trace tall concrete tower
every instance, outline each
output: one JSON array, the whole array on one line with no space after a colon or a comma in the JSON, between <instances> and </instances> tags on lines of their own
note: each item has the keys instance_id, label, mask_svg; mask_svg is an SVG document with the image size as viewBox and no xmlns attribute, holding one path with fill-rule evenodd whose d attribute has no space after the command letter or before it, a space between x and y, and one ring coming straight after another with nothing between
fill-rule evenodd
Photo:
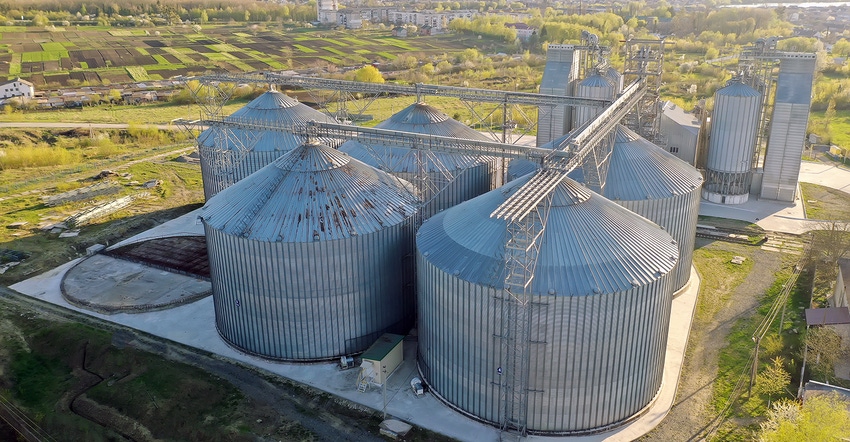
<instances>
[{"instance_id":1,"label":"tall concrete tower","mask_svg":"<svg viewBox=\"0 0 850 442\"><path fill-rule=\"evenodd\" d=\"M774 104L767 147L764 159L764 174L759 198L790 202L795 201L802 155L810 111L813 81L816 64L816 55L812 53L792 53L784 52L781 57Z\"/></svg>"},{"instance_id":2,"label":"tall concrete tower","mask_svg":"<svg viewBox=\"0 0 850 442\"><path fill-rule=\"evenodd\" d=\"M553 45L549 44L547 52L547 61L540 87L540 94L567 96L572 95L574 84L578 76L579 65L578 60L578 52L573 45ZM564 105L550 107L540 107L538 111L537 147L545 144L569 132L571 120L571 108Z\"/></svg>"}]
</instances>

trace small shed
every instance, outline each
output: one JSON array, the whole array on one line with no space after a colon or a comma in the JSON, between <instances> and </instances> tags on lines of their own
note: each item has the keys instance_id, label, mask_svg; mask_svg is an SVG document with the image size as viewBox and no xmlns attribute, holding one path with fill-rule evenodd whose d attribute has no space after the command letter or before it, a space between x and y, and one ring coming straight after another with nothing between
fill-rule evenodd
<instances>
[{"instance_id":1,"label":"small shed","mask_svg":"<svg viewBox=\"0 0 850 442\"><path fill-rule=\"evenodd\" d=\"M384 382L403 361L403 335L385 333L370 347L361 355L361 366L360 381L380 385Z\"/></svg>"}]
</instances>

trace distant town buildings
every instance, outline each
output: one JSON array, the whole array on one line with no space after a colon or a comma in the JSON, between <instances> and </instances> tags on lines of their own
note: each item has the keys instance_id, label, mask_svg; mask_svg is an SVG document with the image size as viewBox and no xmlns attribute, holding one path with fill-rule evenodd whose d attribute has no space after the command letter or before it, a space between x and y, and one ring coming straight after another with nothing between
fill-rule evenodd
<instances>
[{"instance_id":1,"label":"distant town buildings","mask_svg":"<svg viewBox=\"0 0 850 442\"><path fill-rule=\"evenodd\" d=\"M397 25L411 24L420 27L428 27L428 33L437 33L443 30L450 21L459 18L471 19L479 13L473 10L446 10L442 11L430 10L410 10L382 7L350 8L339 9L337 0L317 0L318 23L322 25L339 25L349 29L361 29L364 22L379 23L387 23Z\"/></svg>"},{"instance_id":2,"label":"distant town buildings","mask_svg":"<svg viewBox=\"0 0 850 442\"><path fill-rule=\"evenodd\" d=\"M536 34L536 29L524 23L518 22L516 23L509 23L505 24L505 27L515 29L517 34L517 38L522 41L528 41L532 36Z\"/></svg>"},{"instance_id":3,"label":"distant town buildings","mask_svg":"<svg viewBox=\"0 0 850 442\"><path fill-rule=\"evenodd\" d=\"M0 85L0 99L5 99L17 97L32 98L35 93L35 89L33 83L22 79L18 77L14 80L1 84Z\"/></svg>"},{"instance_id":4,"label":"distant town buildings","mask_svg":"<svg viewBox=\"0 0 850 442\"><path fill-rule=\"evenodd\" d=\"M334 24L338 22L338 4L337 0L317 0L317 17L319 22L323 24Z\"/></svg>"}]
</instances>

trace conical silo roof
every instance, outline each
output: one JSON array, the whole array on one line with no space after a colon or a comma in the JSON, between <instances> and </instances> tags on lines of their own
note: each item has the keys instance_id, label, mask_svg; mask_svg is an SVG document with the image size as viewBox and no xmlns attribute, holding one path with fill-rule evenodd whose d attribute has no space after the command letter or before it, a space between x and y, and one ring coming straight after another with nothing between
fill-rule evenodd
<instances>
[{"instance_id":1,"label":"conical silo roof","mask_svg":"<svg viewBox=\"0 0 850 442\"><path fill-rule=\"evenodd\" d=\"M582 80L579 84L579 86L588 87L596 87L600 88L605 87L609 88L613 87L612 81L600 74L596 73L589 76Z\"/></svg>"},{"instance_id":2,"label":"conical silo roof","mask_svg":"<svg viewBox=\"0 0 850 442\"><path fill-rule=\"evenodd\" d=\"M605 197L614 200L627 200L660 199L689 193L700 186L703 180L699 171L620 124L615 130L615 142L611 155L604 193Z\"/></svg>"},{"instance_id":3,"label":"conical silo roof","mask_svg":"<svg viewBox=\"0 0 850 442\"><path fill-rule=\"evenodd\" d=\"M424 163L429 169L441 164L444 169L451 170L463 169L487 161L480 156L439 152L423 151L431 160L424 162L408 148L377 145L367 147L353 140L342 144L338 149L368 164L395 173L418 173ZM398 112L386 120L378 124L375 128L464 139L492 141L484 135L450 117L432 106L419 102L413 104ZM382 159L376 160L375 154Z\"/></svg>"},{"instance_id":4,"label":"conical silo roof","mask_svg":"<svg viewBox=\"0 0 850 442\"><path fill-rule=\"evenodd\" d=\"M310 121L335 122L333 118L303 104L281 92L274 90L268 90L226 118L228 120L242 120L247 122L272 124L281 127L289 127L305 123ZM286 151L299 145L303 139L292 134L276 131L263 131L257 140L250 148L254 151ZM199 143L205 146L213 146L214 129L207 129L198 137ZM232 129L234 136L248 138L248 134L241 129ZM238 146L229 145L225 147L232 150Z\"/></svg>"},{"instance_id":5,"label":"conical silo roof","mask_svg":"<svg viewBox=\"0 0 850 442\"><path fill-rule=\"evenodd\" d=\"M538 295L583 296L624 291L653 282L672 270L678 259L677 246L670 236L658 226L615 203L604 198L566 177L554 191L543 236L540 240L540 249L531 290ZM507 235L505 221L489 217L493 211L533 175L527 175L497 189L435 215L423 224L417 235L417 247L427 261L447 273L469 282L499 289L504 288L505 272L504 258Z\"/></svg>"},{"instance_id":6,"label":"conical silo roof","mask_svg":"<svg viewBox=\"0 0 850 442\"><path fill-rule=\"evenodd\" d=\"M720 89L715 92L716 95L734 96L741 97L759 97L760 93L750 86L740 82L735 81Z\"/></svg>"},{"instance_id":7,"label":"conical silo roof","mask_svg":"<svg viewBox=\"0 0 850 442\"><path fill-rule=\"evenodd\" d=\"M318 143L306 143L287 153L262 169L222 191L208 201L200 213L207 225L231 235L262 241L283 242L304 242L333 240L371 233L399 223L415 213L417 205L412 188L405 182L353 159L345 154Z\"/></svg>"}]
</instances>

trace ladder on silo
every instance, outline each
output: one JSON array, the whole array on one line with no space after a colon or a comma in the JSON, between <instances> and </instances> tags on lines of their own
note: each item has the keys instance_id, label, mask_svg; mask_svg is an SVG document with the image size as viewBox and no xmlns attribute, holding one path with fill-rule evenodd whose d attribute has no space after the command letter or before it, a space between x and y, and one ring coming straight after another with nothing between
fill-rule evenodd
<instances>
[{"instance_id":1,"label":"ladder on silo","mask_svg":"<svg viewBox=\"0 0 850 442\"><path fill-rule=\"evenodd\" d=\"M505 282L504 293L501 299L501 328L499 337L502 344L502 365L497 369L498 383L500 390L500 422L501 438L515 439L527 435L529 386L531 307L531 286L552 197L552 191L563 179L563 172L552 169L545 169L533 177L528 184L518 189L492 216L506 219L508 236L505 251Z\"/></svg>"}]
</instances>

